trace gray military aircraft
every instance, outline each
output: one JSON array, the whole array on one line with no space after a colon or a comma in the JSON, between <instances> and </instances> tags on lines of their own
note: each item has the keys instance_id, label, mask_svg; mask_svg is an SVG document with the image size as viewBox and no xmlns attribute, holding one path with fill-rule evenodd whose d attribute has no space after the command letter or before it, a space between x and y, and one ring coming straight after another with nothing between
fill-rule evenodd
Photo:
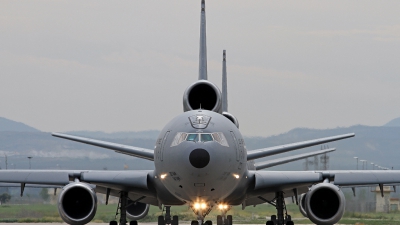
<instances>
[{"instance_id":1,"label":"gray military aircraft","mask_svg":"<svg viewBox=\"0 0 400 225\"><path fill-rule=\"evenodd\" d=\"M165 215L158 217L158 225L172 224L178 225L178 216L171 217L170 206L188 205L195 214L192 225L213 224L210 220L204 221L212 209L219 210L220 214L217 218L217 225L232 225L232 215L227 215L232 206L241 205L244 210L246 206L254 206L266 203L276 206L277 212L266 224L290 225L294 223L286 212L285 197L294 197L299 206L300 211L314 223L322 225L334 224L340 220L344 212L345 202L341 187L371 186L378 185L383 190L383 184L395 185L400 182L400 171L259 171L262 169L333 151L336 149L324 149L319 151L255 163L256 159L352 137L354 133L248 151L246 147L236 117L228 113L227 88L226 55L223 51L223 79L222 92L212 83L207 80L206 28L205 10L205 1L201 0L199 79L187 88L183 97L183 113L172 119L162 130L153 149L146 149L53 132L53 136L113 150L119 153L154 161L155 170L124 171L46 170L0 170L0 183L17 183L21 188L22 196L25 186L44 185L52 187L63 187L58 199L58 208L60 216L66 223L76 225L89 223L96 213L97 201L96 193L104 193L108 202L109 195L119 197L120 224L125 225L129 217L131 225L136 225L138 220L146 216L151 204L165 210ZM109 225L116 225L117 221L111 221Z\"/></svg>"}]
</instances>

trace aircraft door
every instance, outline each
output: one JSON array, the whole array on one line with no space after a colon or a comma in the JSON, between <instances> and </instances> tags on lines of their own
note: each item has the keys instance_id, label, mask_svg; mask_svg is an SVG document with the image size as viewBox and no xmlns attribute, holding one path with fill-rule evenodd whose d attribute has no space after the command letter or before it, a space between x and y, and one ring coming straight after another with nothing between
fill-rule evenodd
<instances>
[{"instance_id":1,"label":"aircraft door","mask_svg":"<svg viewBox=\"0 0 400 225\"><path fill-rule=\"evenodd\" d=\"M162 142L160 150L160 160L163 161L163 156L164 148L166 144L166 141L170 132L171 131L167 131L165 134L163 139Z\"/></svg>"},{"instance_id":2,"label":"aircraft door","mask_svg":"<svg viewBox=\"0 0 400 225\"><path fill-rule=\"evenodd\" d=\"M161 161L163 161L163 155L165 144L166 141L170 132L171 131L167 131L162 139L160 137L157 141L156 152L156 158L160 160Z\"/></svg>"},{"instance_id":3,"label":"aircraft door","mask_svg":"<svg viewBox=\"0 0 400 225\"><path fill-rule=\"evenodd\" d=\"M236 137L233 131L230 131L232 137L234 141L235 145L234 144L236 151L236 158L238 162L240 159L240 151L237 138Z\"/></svg>"}]
</instances>

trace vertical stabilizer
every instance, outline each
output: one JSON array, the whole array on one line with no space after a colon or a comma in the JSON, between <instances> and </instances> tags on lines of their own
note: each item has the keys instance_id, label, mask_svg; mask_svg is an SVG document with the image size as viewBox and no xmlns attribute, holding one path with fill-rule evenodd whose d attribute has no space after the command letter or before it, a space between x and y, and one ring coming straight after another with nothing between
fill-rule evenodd
<instances>
[{"instance_id":1,"label":"vertical stabilizer","mask_svg":"<svg viewBox=\"0 0 400 225\"><path fill-rule=\"evenodd\" d=\"M227 88L227 76L226 59L226 50L223 50L223 60L222 77L222 111L224 112L228 112L228 105Z\"/></svg>"},{"instance_id":2,"label":"vertical stabilizer","mask_svg":"<svg viewBox=\"0 0 400 225\"><path fill-rule=\"evenodd\" d=\"M201 15L200 34L200 40L199 59L199 80L207 80L207 57L206 38L206 24L205 5L205 0L201 0Z\"/></svg>"}]
</instances>

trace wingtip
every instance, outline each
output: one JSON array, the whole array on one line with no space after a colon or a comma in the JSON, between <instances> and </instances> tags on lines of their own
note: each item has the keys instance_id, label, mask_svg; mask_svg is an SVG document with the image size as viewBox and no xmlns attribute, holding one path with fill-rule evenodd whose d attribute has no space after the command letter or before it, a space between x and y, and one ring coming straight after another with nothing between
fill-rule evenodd
<instances>
[{"instance_id":1,"label":"wingtip","mask_svg":"<svg viewBox=\"0 0 400 225\"><path fill-rule=\"evenodd\" d=\"M51 132L51 135L55 137L61 137L66 135L61 133L55 132Z\"/></svg>"}]
</instances>

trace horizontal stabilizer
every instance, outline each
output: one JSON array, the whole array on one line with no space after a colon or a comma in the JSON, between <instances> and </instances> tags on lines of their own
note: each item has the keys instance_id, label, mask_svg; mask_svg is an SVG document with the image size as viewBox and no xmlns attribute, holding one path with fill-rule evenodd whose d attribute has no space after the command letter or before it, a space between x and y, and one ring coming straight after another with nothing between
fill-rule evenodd
<instances>
[{"instance_id":1,"label":"horizontal stabilizer","mask_svg":"<svg viewBox=\"0 0 400 225\"><path fill-rule=\"evenodd\" d=\"M52 133L52 136L58 137L66 139L83 143L96 146L113 150L118 153L126 154L128 155L137 157L153 161L154 159L154 152L153 150L136 147L125 145L108 142L92 139L81 137L70 135L58 133Z\"/></svg>"},{"instance_id":2,"label":"horizontal stabilizer","mask_svg":"<svg viewBox=\"0 0 400 225\"><path fill-rule=\"evenodd\" d=\"M290 144L271 147L267 148L248 151L247 156L247 161L273 155L304 148L330 142L348 138L353 137L356 135L353 133L349 133L351 134L347 134L335 136L324 138L316 139L308 141L294 143Z\"/></svg>"},{"instance_id":3,"label":"horizontal stabilizer","mask_svg":"<svg viewBox=\"0 0 400 225\"><path fill-rule=\"evenodd\" d=\"M321 150L313 152L301 154L296 155L282 158L275 159L257 163L255 164L256 170L259 170L275 166L291 162L306 158L314 156L328 153L336 150L335 148L331 148L329 149Z\"/></svg>"}]
</instances>

